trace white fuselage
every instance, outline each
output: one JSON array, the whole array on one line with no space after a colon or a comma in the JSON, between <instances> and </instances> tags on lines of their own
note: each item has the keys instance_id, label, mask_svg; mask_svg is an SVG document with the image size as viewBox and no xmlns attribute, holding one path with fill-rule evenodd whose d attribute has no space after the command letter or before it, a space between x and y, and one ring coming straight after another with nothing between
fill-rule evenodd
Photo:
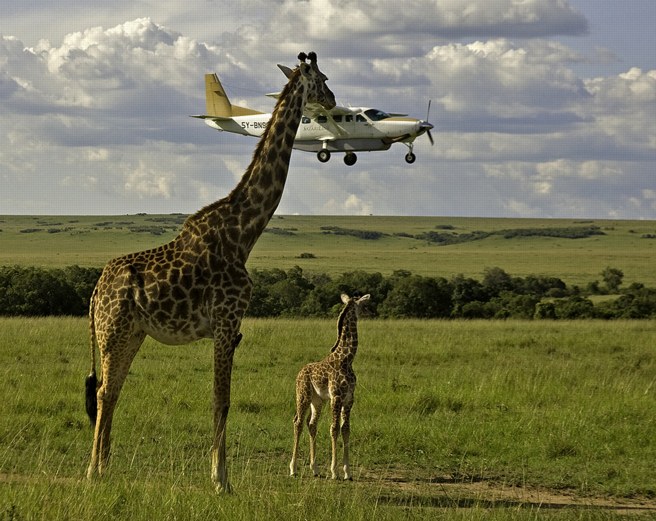
<instances>
[{"instance_id":1,"label":"white fuselage","mask_svg":"<svg viewBox=\"0 0 656 521\"><path fill-rule=\"evenodd\" d=\"M316 152L322 149L332 151L357 151L386 150L395 142L411 142L419 135L425 132L425 122L414 118L390 116L375 109L361 108L352 108L348 114L335 114L321 115L310 118L303 116L297 132L294 148L305 151ZM219 131L225 131L259 138L263 133L272 114L256 114L217 119L207 118L204 123Z\"/></svg>"}]
</instances>

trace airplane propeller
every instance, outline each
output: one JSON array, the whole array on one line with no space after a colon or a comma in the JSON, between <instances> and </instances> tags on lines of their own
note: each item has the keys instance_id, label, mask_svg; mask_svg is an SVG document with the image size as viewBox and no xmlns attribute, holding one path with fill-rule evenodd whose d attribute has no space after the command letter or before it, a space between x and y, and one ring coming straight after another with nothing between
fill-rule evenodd
<instances>
[{"instance_id":1,"label":"airplane propeller","mask_svg":"<svg viewBox=\"0 0 656 521\"><path fill-rule=\"evenodd\" d=\"M432 99L429 99L426 118L424 122L421 123L420 128L425 129L426 129L426 133L432 146L434 145L434 140L430 131L430 130L435 127L433 125L429 123L429 118Z\"/></svg>"}]
</instances>

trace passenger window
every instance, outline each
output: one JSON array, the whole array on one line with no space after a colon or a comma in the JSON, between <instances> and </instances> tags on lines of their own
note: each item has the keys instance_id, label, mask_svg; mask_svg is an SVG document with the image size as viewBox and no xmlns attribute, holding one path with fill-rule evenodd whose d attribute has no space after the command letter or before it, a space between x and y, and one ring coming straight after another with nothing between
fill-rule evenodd
<instances>
[{"instance_id":1,"label":"passenger window","mask_svg":"<svg viewBox=\"0 0 656 521\"><path fill-rule=\"evenodd\" d=\"M310 118L306 117L307 116L302 116L302 122L303 124L307 124L311 123L311 122Z\"/></svg>"},{"instance_id":2,"label":"passenger window","mask_svg":"<svg viewBox=\"0 0 656 521\"><path fill-rule=\"evenodd\" d=\"M352 122L353 122L353 116L351 115L346 115L345 118L345 122L349 123Z\"/></svg>"},{"instance_id":3,"label":"passenger window","mask_svg":"<svg viewBox=\"0 0 656 521\"><path fill-rule=\"evenodd\" d=\"M341 123L342 121L342 115L335 115L334 117L333 115L333 120L337 123Z\"/></svg>"},{"instance_id":4,"label":"passenger window","mask_svg":"<svg viewBox=\"0 0 656 521\"><path fill-rule=\"evenodd\" d=\"M356 114L356 121L359 122L367 122L367 121L362 115L358 114L357 116Z\"/></svg>"},{"instance_id":5,"label":"passenger window","mask_svg":"<svg viewBox=\"0 0 656 521\"><path fill-rule=\"evenodd\" d=\"M324 115L320 116L318 116L317 121L319 123L326 123L327 121L327 117Z\"/></svg>"}]
</instances>

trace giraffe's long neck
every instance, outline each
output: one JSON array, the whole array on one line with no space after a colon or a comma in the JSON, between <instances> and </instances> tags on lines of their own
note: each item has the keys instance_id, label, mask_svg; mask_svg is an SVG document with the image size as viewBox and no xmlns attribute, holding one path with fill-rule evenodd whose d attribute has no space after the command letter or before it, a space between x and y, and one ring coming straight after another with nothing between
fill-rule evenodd
<instances>
[{"instance_id":1,"label":"giraffe's long neck","mask_svg":"<svg viewBox=\"0 0 656 521\"><path fill-rule=\"evenodd\" d=\"M229 197L238 204L239 225L242 237L239 242L244 256L248 256L256 241L263 232L278 206L282 197L287 175L294 141L301 119L307 96L306 89L299 73L295 72L292 76L276 103L272 116L254 153L253 158L242 179Z\"/></svg>"},{"instance_id":2,"label":"giraffe's long neck","mask_svg":"<svg viewBox=\"0 0 656 521\"><path fill-rule=\"evenodd\" d=\"M219 230L215 237L223 258L237 258L245 263L257 240L263 232L281 200L287 176L292 149L307 97L307 89L300 73L297 69L292 74L287 84L280 95L268 124L254 152L252 160L240 181L228 196L205 207L189 218L181 235L193 238L202 237L204 241L212 237L212 230Z\"/></svg>"},{"instance_id":3,"label":"giraffe's long neck","mask_svg":"<svg viewBox=\"0 0 656 521\"><path fill-rule=\"evenodd\" d=\"M342 357L352 361L356 354L357 353L358 343L357 318L354 311L343 317L343 321L340 328L337 343L334 350Z\"/></svg>"}]
</instances>

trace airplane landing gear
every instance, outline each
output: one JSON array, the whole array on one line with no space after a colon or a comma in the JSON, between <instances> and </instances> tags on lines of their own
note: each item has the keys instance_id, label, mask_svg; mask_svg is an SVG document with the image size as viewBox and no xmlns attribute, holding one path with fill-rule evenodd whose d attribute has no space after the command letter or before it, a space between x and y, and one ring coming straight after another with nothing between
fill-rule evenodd
<instances>
[{"instance_id":1,"label":"airplane landing gear","mask_svg":"<svg viewBox=\"0 0 656 521\"><path fill-rule=\"evenodd\" d=\"M355 153L349 152L344 157L344 163L348 166L352 166L356 163L357 159L357 157Z\"/></svg>"},{"instance_id":2,"label":"airplane landing gear","mask_svg":"<svg viewBox=\"0 0 656 521\"><path fill-rule=\"evenodd\" d=\"M322 149L317 153L317 157L320 162L324 163L328 161L330 161L329 160L331 156L330 152L328 150Z\"/></svg>"},{"instance_id":3,"label":"airplane landing gear","mask_svg":"<svg viewBox=\"0 0 656 521\"><path fill-rule=\"evenodd\" d=\"M409 151L405 156L405 161L409 164L410 164L414 163L416 159L416 155L413 152L413 142L409 142L411 143L403 143L408 147Z\"/></svg>"}]
</instances>

